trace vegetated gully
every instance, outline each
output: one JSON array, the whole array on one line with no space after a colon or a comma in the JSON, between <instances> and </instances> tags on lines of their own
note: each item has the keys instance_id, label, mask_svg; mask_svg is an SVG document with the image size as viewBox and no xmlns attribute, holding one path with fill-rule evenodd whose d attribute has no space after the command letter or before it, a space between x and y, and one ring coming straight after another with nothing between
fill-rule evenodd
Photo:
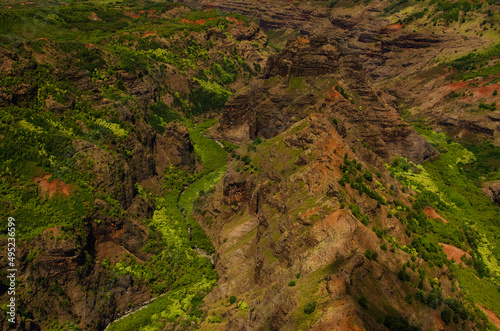
<instances>
[{"instance_id":1,"label":"vegetated gully","mask_svg":"<svg viewBox=\"0 0 500 331\"><path fill-rule=\"evenodd\" d=\"M208 169L208 172L203 176L184 189L177 202L177 207L184 217L187 226L186 231L190 232L189 222L188 218L192 216L194 200L190 196L194 191L197 196L202 189L205 193L212 188L220 181L226 170L227 165L226 161L227 157L227 152L223 149L223 145L218 141L210 138L201 132L214 124L216 121L206 121L202 125L190 127L190 137L194 144L195 152L201 156L203 165L215 165L212 169ZM106 326L105 331L112 324L129 316L145 308L154 301L167 293L161 295L145 302L141 305L128 311L123 315ZM208 258L213 265L214 263L213 257L197 246L194 250L203 257ZM212 148L217 152L203 151L200 146L208 145Z\"/></svg>"}]
</instances>

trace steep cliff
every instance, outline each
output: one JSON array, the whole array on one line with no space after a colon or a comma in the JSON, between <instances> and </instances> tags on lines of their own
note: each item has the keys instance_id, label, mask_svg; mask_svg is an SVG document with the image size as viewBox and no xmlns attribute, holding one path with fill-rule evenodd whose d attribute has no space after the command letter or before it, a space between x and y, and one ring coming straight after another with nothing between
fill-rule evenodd
<instances>
[{"instance_id":1,"label":"steep cliff","mask_svg":"<svg viewBox=\"0 0 500 331\"><path fill-rule=\"evenodd\" d=\"M222 136L233 141L247 141L256 137L271 138L287 129L294 123L312 113L323 113L335 118L342 136L354 146L368 146L385 161L398 154L418 163L438 154L429 144L401 119L392 98L375 87L368 77L367 73L356 56L346 54L334 43L325 38L317 37L310 38L301 37L289 41L286 48L281 52L269 58L263 74L247 88L236 94L226 105L219 131Z\"/></svg>"}]
</instances>

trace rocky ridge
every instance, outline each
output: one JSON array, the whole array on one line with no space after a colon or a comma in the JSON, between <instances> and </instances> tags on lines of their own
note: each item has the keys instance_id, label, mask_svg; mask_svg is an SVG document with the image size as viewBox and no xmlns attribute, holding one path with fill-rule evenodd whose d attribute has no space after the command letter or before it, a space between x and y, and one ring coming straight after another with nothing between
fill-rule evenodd
<instances>
[{"instance_id":1,"label":"rocky ridge","mask_svg":"<svg viewBox=\"0 0 500 331\"><path fill-rule=\"evenodd\" d=\"M339 131L347 141L359 145L370 146L376 154L387 160L392 156L398 154L418 163L438 154L435 150L410 127L401 120L392 97L377 89L369 79L360 62L355 56L346 54L334 43L325 38L316 37L310 38L301 37L290 41L282 52L269 58L261 78L246 89L241 91L227 102L219 132L224 138L235 141L246 141L255 137L272 138L312 112L325 113L335 117Z\"/></svg>"}]
</instances>

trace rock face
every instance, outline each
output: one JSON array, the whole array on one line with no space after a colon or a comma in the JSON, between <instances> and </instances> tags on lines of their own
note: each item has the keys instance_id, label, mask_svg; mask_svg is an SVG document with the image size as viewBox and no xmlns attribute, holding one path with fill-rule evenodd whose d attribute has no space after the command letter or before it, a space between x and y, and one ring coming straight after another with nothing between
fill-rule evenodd
<instances>
[{"instance_id":1,"label":"rock face","mask_svg":"<svg viewBox=\"0 0 500 331\"><path fill-rule=\"evenodd\" d=\"M500 181L494 181L496 182L486 183L486 184L483 188L483 192L494 202L499 206L500 206Z\"/></svg>"},{"instance_id":2,"label":"rock face","mask_svg":"<svg viewBox=\"0 0 500 331\"><path fill-rule=\"evenodd\" d=\"M197 217L211 237L217 250L216 264L220 278L217 288L206 298L209 314L224 316L225 323L218 328L224 330L290 330L295 328L315 330L381 329L380 325L359 306L358 299L364 296L370 299L369 305L380 307L381 314L388 314L395 309L412 324L424 329L436 329L441 322L438 317L424 318L433 314L428 306L421 312L409 311L401 293L407 293L409 285L399 280L397 274L399 267L411 258L402 251L393 253L380 250L380 239L345 207L352 202L358 204L363 213L380 220L383 227L389 229L389 235L405 243L410 242L400 222L387 216L387 207L378 205L376 201L360 195L348 185L342 187L337 183L343 172L339 168L346 158L355 158L345 129L332 121L332 114L327 112L308 115L276 136L257 146L255 153L248 153L260 171L254 175L233 171L242 164L238 157L230 159L227 173L216 189L210 202ZM228 298L233 295L249 305L248 311L238 313L238 309L227 305ZM307 321L300 318L308 305L315 305L315 311ZM381 166L382 179L398 185ZM366 258L366 249L378 253L377 260ZM408 200L408 195L400 193L389 199ZM412 271L410 277L419 277ZM442 288L451 288L447 282Z\"/></svg>"},{"instance_id":3,"label":"rock face","mask_svg":"<svg viewBox=\"0 0 500 331\"><path fill-rule=\"evenodd\" d=\"M34 319L39 321L43 315L49 315L54 318L67 319L72 318L73 314L86 317L81 326L88 330L102 329L116 316L116 312L127 310L129 301L132 304L139 304L149 299L148 288L145 284L131 282L130 276L121 276L115 277L112 271L101 266L104 259L110 257L120 260L127 253L142 259L148 258L141 249L149 235L146 230L130 219L118 222L104 218L98 214L93 216L105 220L98 225L91 221L95 225L75 233L76 239L67 237L57 228L48 229L31 243L29 249L23 245L20 251L20 264L21 282L29 285L32 292L20 301L29 308ZM105 203L99 207L106 208Z\"/></svg>"},{"instance_id":4,"label":"rock face","mask_svg":"<svg viewBox=\"0 0 500 331\"><path fill-rule=\"evenodd\" d=\"M143 130L137 130L137 135L130 135L124 145L132 151L130 159L83 140L73 140L75 168L92 172L91 183L95 190L116 199L124 213L119 217L112 217L104 211L114 208L107 202L97 198L94 202L94 211L81 222L87 225L73 229L56 227L48 229L28 243L19 244L20 280L32 290L21 301L29 310L33 320L40 321L49 315L60 320L71 320L75 316L82 316L80 326L86 330L101 330L131 306L138 305L151 299L150 288L145 281L133 281L130 275L117 275L105 266L107 260L112 266L124 258L132 256L139 262L150 258L141 248L154 236L140 220L151 218L154 209L152 203L138 194L134 184L138 182L153 191L159 192L158 177L166 167L172 165L184 169L192 169L195 165L194 149L186 128L175 124L169 125L163 135L159 135L143 123L136 123ZM46 184L39 192L48 200L52 196L49 188L53 188L56 194L71 195L74 188L56 180L48 182L46 177L35 180L39 185ZM35 330L38 324L28 318L24 323L31 323L30 329Z\"/></svg>"},{"instance_id":5,"label":"rock face","mask_svg":"<svg viewBox=\"0 0 500 331\"><path fill-rule=\"evenodd\" d=\"M352 6L335 5L331 10L320 8L309 3L297 3L291 4L284 1L243 1L239 0L211 1L198 0L194 2L205 8L238 12L258 19L265 29L294 29L302 35L327 37L341 45L345 54L355 54L366 70L366 74L374 79L373 84L390 93L408 106L412 105L409 110L414 115L411 119L425 119L426 124L438 127L455 138L478 142L486 138L498 146L500 142L500 128L487 112L475 112L480 103L500 102L498 97L491 97L492 92L500 87L489 83L480 86L483 82L472 79L462 88L453 91L466 94L474 93L474 97L464 97L456 102L445 98L451 91L441 89L443 82L443 75L449 74L442 65L436 66L435 59L445 54L451 57L456 53L464 55L486 46L488 42L473 34L464 35L453 30L451 26L433 31L422 29L422 24L425 20L413 27L406 23L393 23L381 15L387 7L387 1L371 1L367 4ZM449 116L465 118L453 124L445 119ZM471 117L468 111L473 112Z\"/></svg>"},{"instance_id":6,"label":"rock face","mask_svg":"<svg viewBox=\"0 0 500 331\"><path fill-rule=\"evenodd\" d=\"M381 48L383 52L388 52L394 49L412 49L427 48L431 47L436 44L442 42L442 38L436 36L430 35L419 35L414 33L412 34L404 34L392 39L382 41Z\"/></svg>"},{"instance_id":7,"label":"rock face","mask_svg":"<svg viewBox=\"0 0 500 331\"><path fill-rule=\"evenodd\" d=\"M165 184L160 181L165 169L172 166L191 174L201 167L185 124L158 117L149 106L161 100L174 112L180 108L175 105L175 94L187 99L197 83L193 79L201 69L209 71L216 62L238 57L238 65L234 64L235 80L225 86L230 90L237 89L264 64L267 56L263 51L268 38L256 23L245 24L233 18L226 28L210 27L168 37L159 36L154 32L133 34L142 42L151 43L160 49L181 51L190 45L202 46L205 56L194 59L196 69L181 70L173 64L151 61L148 70L121 66L119 57L105 50L114 37L99 45L74 43L78 49L67 50L46 38L42 38L40 49L33 50L29 41L16 48L9 45L0 47L0 107L25 108L51 119L47 123L37 118L30 122L34 131L48 131L36 126L47 124L51 130L44 143L65 139L64 166L53 165L60 173L53 171L48 174L47 165L38 165L43 173L24 180L34 188L29 194L37 198L37 192L45 212L51 216L49 203L59 203L58 199L72 199L79 194L91 197L83 202L75 198L75 208L83 210L70 225L61 224L27 239L19 239L20 280L24 287L21 292L23 312L21 329L46 329L53 320L76 323L81 330L100 330L132 306L148 301L152 296L149 281L140 277L120 275L110 267L125 259L134 258L139 264L152 258L142 250L148 242L161 239L142 222L153 217L154 197L164 194ZM17 206L1 197L2 214L15 212ZM92 60L78 56L80 51L92 53L98 63L96 69L87 66ZM171 17L185 14L191 10L183 7L170 12ZM0 296L3 301L8 296L4 286L0 284ZM2 145L10 138L2 131L0 139ZM5 314L0 314L0 324L7 325ZM1 259L0 268L7 269L7 259ZM24 117L16 109L16 124ZM53 156L45 154L48 160L53 164ZM241 73L240 66L245 68L245 78ZM51 86L50 93L43 89ZM7 247L5 240L0 243Z\"/></svg>"},{"instance_id":8,"label":"rock face","mask_svg":"<svg viewBox=\"0 0 500 331\"><path fill-rule=\"evenodd\" d=\"M300 37L288 42L287 47L280 53L270 57L261 77L248 87L229 100L225 107L219 131L224 138L235 141L244 141L260 136L266 138L274 137L311 112L325 113L334 118L343 136L350 142L371 147L374 152L385 159L398 154L418 163L430 157L438 155L435 149L402 120L393 105L392 99L377 89L369 79L361 64L354 55L347 55L332 42L323 37L310 38Z\"/></svg>"},{"instance_id":9,"label":"rock face","mask_svg":"<svg viewBox=\"0 0 500 331\"><path fill-rule=\"evenodd\" d=\"M317 21L319 19L323 19L327 17L328 13L326 9L318 7L299 7L286 1L254 1L231 0L229 1L198 1L202 6L203 9L218 10L241 13L247 16L258 18L259 22L259 26L266 30L271 29L280 29L284 28L303 29Z\"/></svg>"},{"instance_id":10,"label":"rock face","mask_svg":"<svg viewBox=\"0 0 500 331\"><path fill-rule=\"evenodd\" d=\"M338 72L339 61L341 54L335 46L329 43L325 37L308 38L300 37L288 43L287 47L281 52L272 56L268 59L266 67L264 71L264 77L268 79L275 76L287 77L316 76Z\"/></svg>"}]
</instances>

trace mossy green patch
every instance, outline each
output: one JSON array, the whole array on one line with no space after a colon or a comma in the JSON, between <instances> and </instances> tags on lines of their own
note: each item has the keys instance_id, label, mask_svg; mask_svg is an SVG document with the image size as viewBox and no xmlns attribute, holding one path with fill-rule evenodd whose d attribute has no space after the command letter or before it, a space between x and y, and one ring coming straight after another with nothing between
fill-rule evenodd
<instances>
[{"instance_id":1,"label":"mossy green patch","mask_svg":"<svg viewBox=\"0 0 500 331\"><path fill-rule=\"evenodd\" d=\"M498 316L500 316L500 291L498 286L484 279L480 279L469 269L464 269L457 267L453 269L453 273L459 280L461 289L463 290L466 296L481 304L488 309L492 310Z\"/></svg>"},{"instance_id":2,"label":"mossy green patch","mask_svg":"<svg viewBox=\"0 0 500 331\"><path fill-rule=\"evenodd\" d=\"M328 267L325 267L317 270L311 274L305 275L302 274L300 280L296 282L296 286L294 288L298 293L298 301L296 310L292 312L292 315L295 320L294 326L294 330L306 330L316 321L317 321L322 314L322 310L328 301L328 294L325 287L324 277L329 274ZM313 303L314 303L314 309L310 309Z\"/></svg>"}]
</instances>

